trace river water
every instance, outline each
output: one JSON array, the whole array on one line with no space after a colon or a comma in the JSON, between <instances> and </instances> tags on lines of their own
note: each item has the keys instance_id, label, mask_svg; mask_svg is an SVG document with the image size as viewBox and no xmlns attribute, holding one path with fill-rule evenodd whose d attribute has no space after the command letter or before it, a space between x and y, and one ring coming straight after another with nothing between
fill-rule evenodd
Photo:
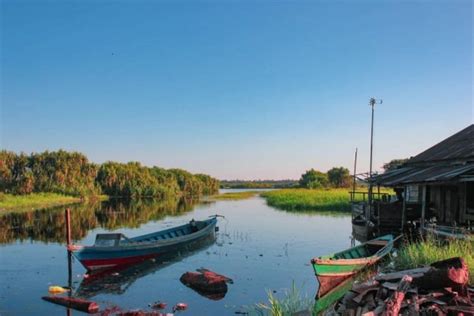
<instances>
[{"instance_id":1,"label":"river water","mask_svg":"<svg viewBox=\"0 0 474 316\"><path fill-rule=\"evenodd\" d=\"M226 216L219 219L219 230L215 241L208 242L164 262L141 265L130 271L119 272L102 279L94 280L84 279L85 270L76 259L72 264L72 286L74 295L96 301L102 308L118 306L122 309L149 309L149 304L158 301L166 302L169 308L178 302L188 303L188 309L182 315L233 315L260 302L267 302L267 292L271 291L276 296L282 295L294 282L303 294L313 299L318 287L309 261L312 257L327 254L350 246L351 225L350 216L325 212L311 213L288 212L267 206L263 198L257 196L246 200L189 203L142 201L134 202L112 201L72 207L73 238L76 243L88 245L93 243L96 234L103 232L121 232L131 237L186 223L191 219L204 219L213 214ZM68 263L64 240L64 213L62 208L0 215L0 315L66 315L66 308L40 300L42 296L48 295L48 287L52 285L68 286ZM210 299L183 285L178 279L185 271L192 271L202 267L207 268L234 279L223 299ZM73 315L83 314L72 310Z\"/></svg>"}]
</instances>

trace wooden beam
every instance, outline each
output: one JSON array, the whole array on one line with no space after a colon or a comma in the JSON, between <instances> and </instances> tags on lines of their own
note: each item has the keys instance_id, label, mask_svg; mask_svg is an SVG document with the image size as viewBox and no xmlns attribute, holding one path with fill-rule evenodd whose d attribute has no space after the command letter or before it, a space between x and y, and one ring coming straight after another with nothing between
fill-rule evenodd
<instances>
[{"instance_id":1,"label":"wooden beam","mask_svg":"<svg viewBox=\"0 0 474 316\"><path fill-rule=\"evenodd\" d=\"M402 215L402 217L401 230L403 234L403 232L406 220L406 210L407 192L407 186L404 186L403 200Z\"/></svg>"},{"instance_id":2,"label":"wooden beam","mask_svg":"<svg viewBox=\"0 0 474 316\"><path fill-rule=\"evenodd\" d=\"M422 202L421 219L421 228L423 229L425 225L426 207L427 189L426 185L423 185L422 188Z\"/></svg>"}]
</instances>

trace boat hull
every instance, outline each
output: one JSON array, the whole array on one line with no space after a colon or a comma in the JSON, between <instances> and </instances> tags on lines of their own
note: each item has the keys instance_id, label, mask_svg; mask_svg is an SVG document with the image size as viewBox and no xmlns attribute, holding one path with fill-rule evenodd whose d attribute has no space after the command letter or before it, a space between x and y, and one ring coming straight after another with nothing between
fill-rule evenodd
<instances>
[{"instance_id":1,"label":"boat hull","mask_svg":"<svg viewBox=\"0 0 474 316\"><path fill-rule=\"evenodd\" d=\"M171 238L167 240L162 240L154 242L140 242L126 244L122 246L104 247L93 246L80 248L72 252L74 255L88 271L114 268L119 266L136 264L151 258L156 258L169 253L178 252L194 242L209 238L215 238L215 228L217 221L213 219L208 221L207 226L201 230L178 238Z\"/></svg>"},{"instance_id":2,"label":"boat hull","mask_svg":"<svg viewBox=\"0 0 474 316\"><path fill-rule=\"evenodd\" d=\"M318 297L324 296L328 292L336 286L359 272L363 269L376 263L389 253L393 246L393 237L390 235L377 238L359 246L348 249L336 254L315 258L311 260L312 265L319 283Z\"/></svg>"},{"instance_id":3,"label":"boat hull","mask_svg":"<svg viewBox=\"0 0 474 316\"><path fill-rule=\"evenodd\" d=\"M316 277L319 283L319 286L317 296L318 298L325 295L334 288L343 282L347 279L352 277L360 271L372 263L368 260L362 261L361 259L361 262L357 263L341 265L337 264L330 265L328 264L319 264L313 263L313 267L316 273Z\"/></svg>"},{"instance_id":4,"label":"boat hull","mask_svg":"<svg viewBox=\"0 0 474 316\"><path fill-rule=\"evenodd\" d=\"M369 224L369 226L365 221L359 220L353 220L352 223L352 227L353 235L355 239L361 242L364 242L370 239L371 239L374 234L374 227Z\"/></svg>"}]
</instances>

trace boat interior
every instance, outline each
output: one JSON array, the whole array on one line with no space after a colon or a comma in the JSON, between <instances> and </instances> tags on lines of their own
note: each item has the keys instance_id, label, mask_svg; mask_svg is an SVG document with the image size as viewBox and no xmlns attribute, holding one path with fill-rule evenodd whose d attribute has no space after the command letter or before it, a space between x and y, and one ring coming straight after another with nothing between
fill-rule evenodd
<instances>
[{"instance_id":1,"label":"boat interior","mask_svg":"<svg viewBox=\"0 0 474 316\"><path fill-rule=\"evenodd\" d=\"M119 233L97 234L94 246L98 246L102 247L107 246L115 246L133 243L146 243L153 242L161 240L166 240L176 238L194 233L203 229L211 223L207 221L197 221L191 220L188 224L149 234L144 235L131 238L129 238L124 235Z\"/></svg>"},{"instance_id":2,"label":"boat interior","mask_svg":"<svg viewBox=\"0 0 474 316\"><path fill-rule=\"evenodd\" d=\"M387 240L374 240L350 249L340 252L334 254L332 259L356 259L360 258L369 257L377 253L381 249L387 245Z\"/></svg>"}]
</instances>

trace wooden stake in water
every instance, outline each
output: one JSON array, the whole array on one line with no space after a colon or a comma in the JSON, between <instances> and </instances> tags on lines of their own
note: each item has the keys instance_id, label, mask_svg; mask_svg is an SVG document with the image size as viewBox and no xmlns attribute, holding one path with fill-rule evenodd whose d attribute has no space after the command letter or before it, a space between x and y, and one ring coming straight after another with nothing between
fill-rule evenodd
<instances>
[{"instance_id":1,"label":"wooden stake in water","mask_svg":"<svg viewBox=\"0 0 474 316\"><path fill-rule=\"evenodd\" d=\"M70 250L69 251L69 247L72 243L71 232L71 220L70 209L66 208L65 212L66 232L67 251L68 267L68 286L70 290L69 293L70 298L72 294L72 254ZM67 308L67 315L69 316L72 314L70 308Z\"/></svg>"},{"instance_id":2,"label":"wooden stake in water","mask_svg":"<svg viewBox=\"0 0 474 316\"><path fill-rule=\"evenodd\" d=\"M66 237L67 245L68 247L71 243L71 224L70 209L68 208L66 208L65 213L66 231Z\"/></svg>"}]
</instances>

